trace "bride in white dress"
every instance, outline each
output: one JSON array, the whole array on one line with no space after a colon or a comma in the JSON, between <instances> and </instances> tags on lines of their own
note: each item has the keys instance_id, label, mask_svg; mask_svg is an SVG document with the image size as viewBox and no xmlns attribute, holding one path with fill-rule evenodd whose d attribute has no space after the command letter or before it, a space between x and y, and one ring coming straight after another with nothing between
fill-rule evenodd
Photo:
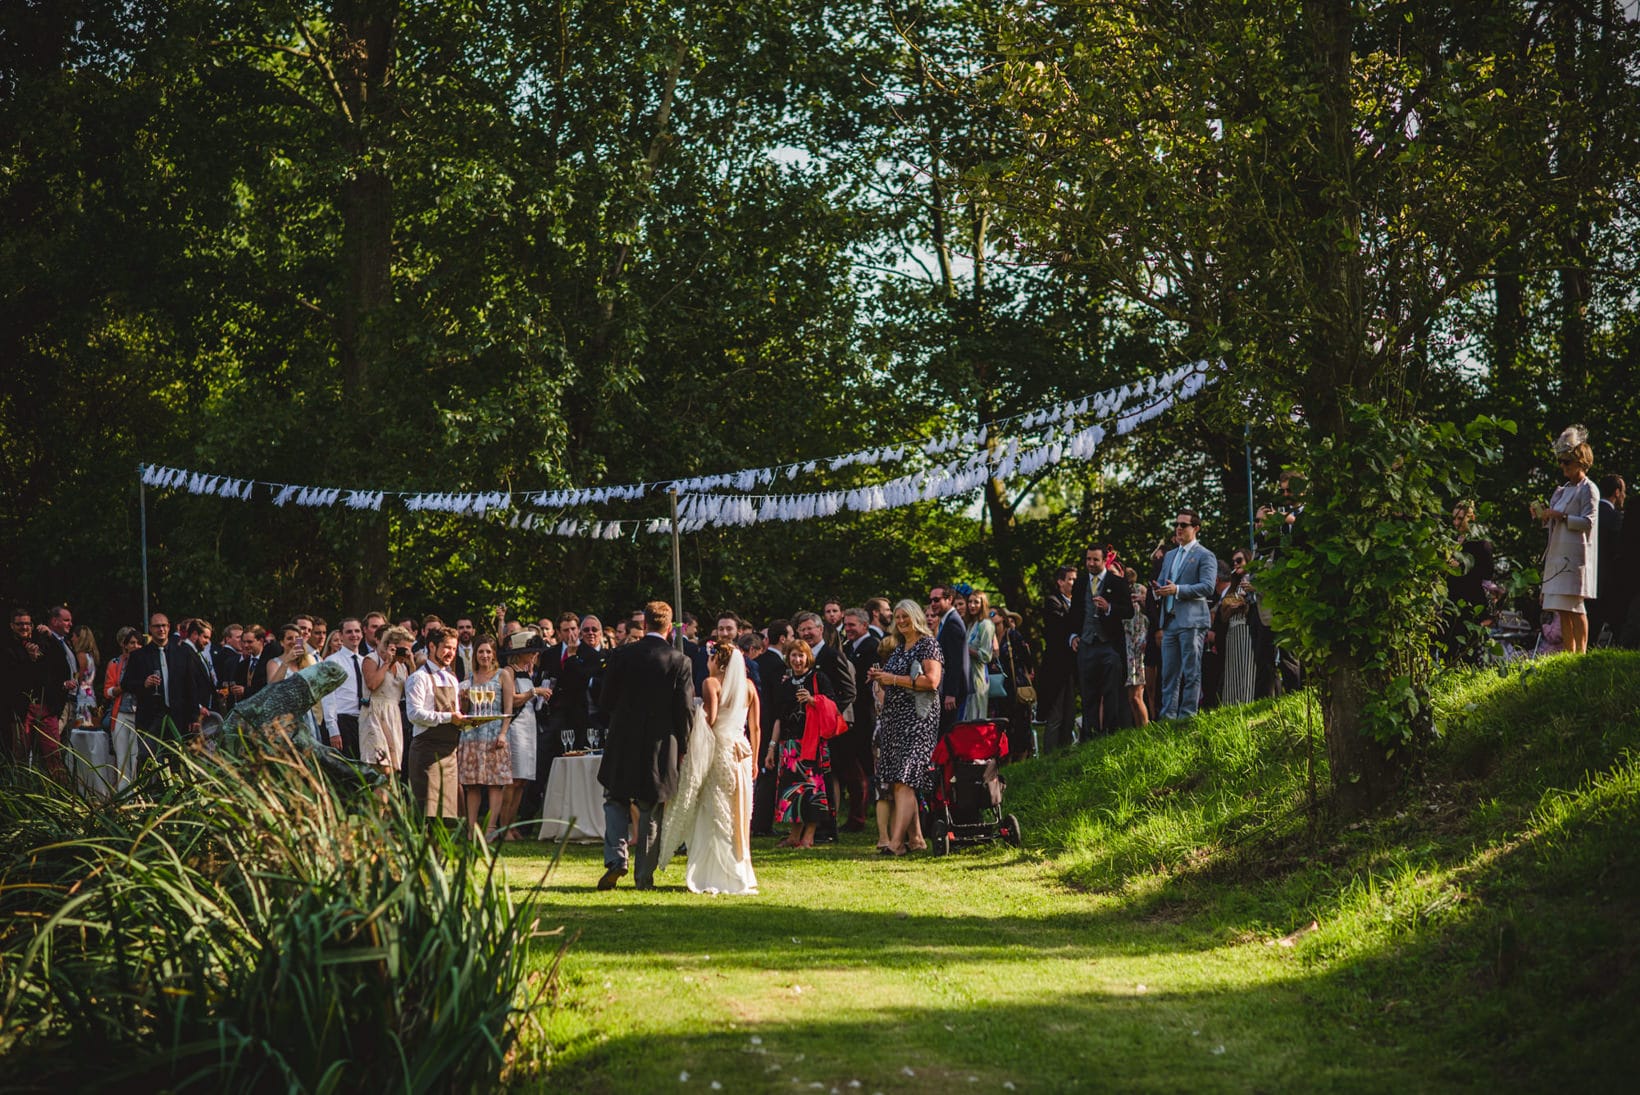
<instances>
[{"instance_id":1,"label":"bride in white dress","mask_svg":"<svg viewBox=\"0 0 1640 1095\"><path fill-rule=\"evenodd\" d=\"M750 824L760 721L757 691L748 685L743 656L732 644L721 644L714 654L680 771L678 790L665 809L658 867L664 869L679 846L687 842L686 885L691 892L717 894L756 894L757 884L750 857Z\"/></svg>"}]
</instances>

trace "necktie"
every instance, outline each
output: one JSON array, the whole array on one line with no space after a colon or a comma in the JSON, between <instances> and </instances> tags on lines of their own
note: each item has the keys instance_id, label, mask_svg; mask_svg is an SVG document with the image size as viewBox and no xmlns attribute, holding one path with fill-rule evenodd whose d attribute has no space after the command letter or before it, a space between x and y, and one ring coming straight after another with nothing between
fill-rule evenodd
<instances>
[{"instance_id":1,"label":"necktie","mask_svg":"<svg viewBox=\"0 0 1640 1095\"><path fill-rule=\"evenodd\" d=\"M216 684L216 677L212 660L209 654L209 649L208 647L199 651L199 656L206 670L208 678L214 691Z\"/></svg>"},{"instance_id":2,"label":"necktie","mask_svg":"<svg viewBox=\"0 0 1640 1095\"><path fill-rule=\"evenodd\" d=\"M363 683L359 657L356 653L352 655L352 662L356 688L356 707L362 702L365 692Z\"/></svg>"},{"instance_id":3,"label":"necktie","mask_svg":"<svg viewBox=\"0 0 1640 1095\"><path fill-rule=\"evenodd\" d=\"M1167 584L1176 585L1179 572L1182 567L1183 560L1188 552L1188 547L1180 547L1175 552L1171 563L1169 576ZM1176 600L1176 594L1168 596L1165 600L1164 609L1171 614Z\"/></svg>"},{"instance_id":4,"label":"necktie","mask_svg":"<svg viewBox=\"0 0 1640 1095\"><path fill-rule=\"evenodd\" d=\"M158 651L159 656L160 674L162 678L162 698L165 706L170 707L168 662L167 653L165 647L160 647Z\"/></svg>"}]
</instances>

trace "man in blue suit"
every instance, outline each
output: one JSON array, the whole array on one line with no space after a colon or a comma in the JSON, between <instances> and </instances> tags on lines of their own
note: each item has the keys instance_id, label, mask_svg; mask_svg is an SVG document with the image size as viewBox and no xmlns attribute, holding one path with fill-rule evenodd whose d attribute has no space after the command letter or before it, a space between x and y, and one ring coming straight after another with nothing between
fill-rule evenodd
<instances>
[{"instance_id":1,"label":"man in blue suit","mask_svg":"<svg viewBox=\"0 0 1640 1095\"><path fill-rule=\"evenodd\" d=\"M1198 542L1199 518L1195 510L1181 508L1175 520L1175 538L1178 545L1164 556L1156 595L1162 599L1163 638L1162 649L1161 718L1191 717L1197 713L1200 697L1202 657L1205 635L1210 625L1209 600L1216 586L1217 556Z\"/></svg>"}]
</instances>

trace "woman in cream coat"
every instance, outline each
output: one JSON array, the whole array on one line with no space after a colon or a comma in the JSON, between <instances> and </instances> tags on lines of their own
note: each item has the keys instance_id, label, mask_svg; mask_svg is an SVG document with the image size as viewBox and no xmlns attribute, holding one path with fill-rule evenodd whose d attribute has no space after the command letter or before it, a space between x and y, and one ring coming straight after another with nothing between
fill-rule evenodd
<instances>
[{"instance_id":1,"label":"woman in cream coat","mask_svg":"<svg viewBox=\"0 0 1640 1095\"><path fill-rule=\"evenodd\" d=\"M1572 652L1587 651L1589 629L1584 602L1595 595L1597 566L1596 543L1599 497L1597 488L1587 475L1593 459L1585 428L1573 425L1561 434L1554 447L1561 470L1567 480L1553 494L1547 506L1532 502L1532 515L1545 523L1549 538L1543 566L1542 607L1558 614L1565 649Z\"/></svg>"}]
</instances>

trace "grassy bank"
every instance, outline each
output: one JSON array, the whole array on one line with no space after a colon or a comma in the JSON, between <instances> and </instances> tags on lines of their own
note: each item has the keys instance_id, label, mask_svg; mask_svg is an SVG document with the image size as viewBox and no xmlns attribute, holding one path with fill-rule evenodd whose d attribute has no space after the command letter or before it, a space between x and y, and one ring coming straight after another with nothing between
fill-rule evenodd
<instances>
[{"instance_id":1,"label":"grassy bank","mask_svg":"<svg viewBox=\"0 0 1640 1095\"><path fill-rule=\"evenodd\" d=\"M542 925L579 933L564 966L563 998L540 1037L552 1046L554 1090L828 1090L849 1091L1318 1090L1621 1087L1636 1064L1637 855L1631 833L1640 817L1640 657L1605 654L1444 681L1439 698L1444 737L1404 799L1374 823L1340 828L1324 818L1325 769L1315 770L1324 812L1312 821L1309 759L1324 763L1301 697L1123 734L1010 772L1010 805L1026 827L1026 854L991 848L940 859L878 860L867 840L798 853L755 844L762 896L713 900L682 892L680 863L653 893L596 894L597 850L573 848L534 908ZM508 848L512 877L533 882L544 847Z\"/></svg>"},{"instance_id":2,"label":"grassy bank","mask_svg":"<svg viewBox=\"0 0 1640 1095\"><path fill-rule=\"evenodd\" d=\"M1379 1038L1403 1041L1444 1062L1445 1079L1537 1087L1576 1078L1597 1090L1626 1084L1640 1058L1635 1000L1640 997L1640 853L1634 836L1640 816L1640 655L1599 651L1591 656L1553 658L1511 671L1456 674L1440 682L1436 704L1442 737L1403 798L1373 822L1340 827L1325 816L1325 753L1305 696L1209 714L1188 725L1147 727L1020 771L1010 787L1022 816L1037 819L1036 838L1065 878L1113 897L1134 917L1176 917L1228 938L1274 940L1315 980L1318 1003ZM1312 763L1322 797L1312 823L1308 777Z\"/></svg>"}]
</instances>

